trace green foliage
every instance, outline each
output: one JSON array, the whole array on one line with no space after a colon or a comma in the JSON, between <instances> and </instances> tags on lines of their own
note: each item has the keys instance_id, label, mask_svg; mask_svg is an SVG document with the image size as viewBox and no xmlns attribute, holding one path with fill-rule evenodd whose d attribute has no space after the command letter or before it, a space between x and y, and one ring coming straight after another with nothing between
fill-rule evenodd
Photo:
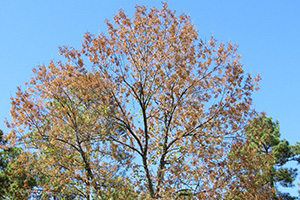
<instances>
[{"instance_id":1,"label":"green foliage","mask_svg":"<svg viewBox=\"0 0 300 200\"><path fill-rule=\"evenodd\" d=\"M275 189L277 196L283 199L295 199L288 194L279 192L277 186L279 185L285 187L292 187L295 185L293 183L297 175L297 168L288 168L284 166L286 164L291 161L299 161L300 147L299 142L295 145L290 145L286 139L280 139L279 125L278 121L274 122L271 117L268 117L263 114L255 118L246 129L246 135L252 146L256 149L258 154L263 155L273 155L273 166L270 170L267 178L270 185L272 187Z\"/></svg>"},{"instance_id":2,"label":"green foliage","mask_svg":"<svg viewBox=\"0 0 300 200\"><path fill-rule=\"evenodd\" d=\"M4 140L2 130L0 130L0 144L1 148L0 155L0 199L27 199L30 192L30 188L36 187L36 180L23 169L15 168L14 163L17 162L18 156L20 156L22 152L21 148L16 147L4 148L4 145L8 142Z\"/></svg>"}]
</instances>

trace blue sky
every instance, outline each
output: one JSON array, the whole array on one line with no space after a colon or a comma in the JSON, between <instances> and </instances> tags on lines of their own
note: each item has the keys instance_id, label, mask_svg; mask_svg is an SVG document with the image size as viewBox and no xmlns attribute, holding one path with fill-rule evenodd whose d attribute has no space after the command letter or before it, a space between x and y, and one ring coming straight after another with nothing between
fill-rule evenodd
<instances>
[{"instance_id":1,"label":"blue sky","mask_svg":"<svg viewBox=\"0 0 300 200\"><path fill-rule=\"evenodd\" d=\"M224 1L220 0L191 0L179 1L168 1L170 8L190 15L192 20L199 32L200 38L207 39L213 34L219 41L230 41L240 46L238 52L242 57L241 61L244 65L246 71L254 74L260 73L262 80L260 84L260 90L253 95L254 107L259 111L266 111L269 116L279 120L281 135L293 144L300 139L299 123L300 117L300 107L299 103L300 93L300 1L296 0L283 1L275 0L253 0L249 1L231 0ZM69 45L79 48L82 41L83 34L87 31L95 34L106 31L104 20L106 18L111 19L118 9L123 8L130 16L133 12L136 4L161 7L161 1L153 0L84 0L54 0L48 1L26 0L0 1L0 66L1 70L0 77L0 129L7 130L2 120L9 117L10 102L9 98L14 95L17 86L21 85L32 76L32 68L41 64L47 64L52 59L56 61L61 59L58 53L58 45ZM296 188L292 191L295 195Z\"/></svg>"}]
</instances>

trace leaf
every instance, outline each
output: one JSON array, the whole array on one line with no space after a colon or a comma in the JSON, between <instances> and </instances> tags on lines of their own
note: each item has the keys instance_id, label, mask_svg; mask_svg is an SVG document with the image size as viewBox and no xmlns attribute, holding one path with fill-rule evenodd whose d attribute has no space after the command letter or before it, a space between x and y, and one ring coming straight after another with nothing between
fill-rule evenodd
<instances>
[{"instance_id":1,"label":"leaf","mask_svg":"<svg viewBox=\"0 0 300 200\"><path fill-rule=\"evenodd\" d=\"M213 36L207 41L201 40L198 33L189 16L183 13L179 15L164 2L161 9L136 5L133 17L128 17L122 9L110 21L106 19L107 31L96 36L90 33L84 35L81 49L64 46L59 48L60 54L66 58L62 61L36 67L30 82L23 91L20 86L12 100L11 116L13 121L7 124L12 130L8 137L11 144L26 144L26 149L32 150L32 158L25 164L15 164L19 170L30 165L34 174L42 181L40 185L44 193L52 195L55 190L64 192L55 193L58 199L75 199L82 197L97 199L175 199L223 199L227 194L229 199L268 199L273 190L262 184L267 175L258 173L257 166L262 166L261 171L270 168L269 161L273 156L278 158L277 164L285 163L283 154L295 154L297 150L289 152L287 143L279 145L276 151L280 153L265 157L258 153L264 141L268 140L272 145L278 142L276 134L269 137L268 133L277 132L277 125L258 131L259 127L250 127L248 131L256 134L245 135L249 140L240 140L245 125L252 115L251 95L260 78L247 75L237 55L237 48L232 43L219 43ZM254 184L254 179L262 185ZM80 178L73 175L80 174Z\"/></svg>"}]
</instances>

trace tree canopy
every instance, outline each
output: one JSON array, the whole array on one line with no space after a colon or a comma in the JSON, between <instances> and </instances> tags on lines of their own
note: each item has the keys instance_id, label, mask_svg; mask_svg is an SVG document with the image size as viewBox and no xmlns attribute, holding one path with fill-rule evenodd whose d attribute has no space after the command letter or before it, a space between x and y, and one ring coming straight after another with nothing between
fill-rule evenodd
<instances>
[{"instance_id":1,"label":"tree canopy","mask_svg":"<svg viewBox=\"0 0 300 200\"><path fill-rule=\"evenodd\" d=\"M25 163L19 163L18 158L22 153L22 149L18 147L14 147L4 148L8 141L4 139L2 130L0 130L0 145L1 149L0 154L0 199L26 199L30 195L30 191L33 187L37 186L37 182L35 177L27 170L22 168L17 167Z\"/></svg>"},{"instance_id":2,"label":"tree canopy","mask_svg":"<svg viewBox=\"0 0 300 200\"><path fill-rule=\"evenodd\" d=\"M297 175L297 168L287 167L284 165L291 161L297 161L299 164L299 144L291 145L289 143L286 139L280 139L279 125L278 121L274 122L271 117L267 117L264 112L254 117L251 121L245 128L245 133L244 138L239 138L234 142L229 154L229 168L236 177L234 182L232 183L231 188L225 196L229 199L243 199L247 197L254 200L254 197L248 194L255 194L263 192L267 196L262 199L276 199L291 200L296 198L287 193L284 193L279 190L279 186L286 187L294 187L293 183ZM268 187L269 193L264 192L264 191ZM248 182L244 180L252 180Z\"/></svg>"},{"instance_id":3,"label":"tree canopy","mask_svg":"<svg viewBox=\"0 0 300 200\"><path fill-rule=\"evenodd\" d=\"M286 193L282 193L278 190L278 186L287 187L292 187L295 185L293 183L297 175L297 168L288 167L284 166L291 161L295 161L299 163L299 154L300 146L298 142L294 145L290 145L286 139L280 139L279 123L278 120L274 122L271 117L267 117L264 113L254 118L251 123L247 127L245 132L248 139L252 148L256 150L259 156L272 156L272 160L271 163L273 163L272 167L267 171L263 171L269 175L265 179L272 188L274 188L277 198L282 197L282 199L297 199L292 197Z\"/></svg>"},{"instance_id":4,"label":"tree canopy","mask_svg":"<svg viewBox=\"0 0 300 200\"><path fill-rule=\"evenodd\" d=\"M7 136L12 144L22 144L30 156L25 156L27 164L33 167L32 172L44 180L39 182L45 198L50 197L81 199L107 199L111 197L119 199L182 199L186 198L207 199L219 199L231 196L228 191L233 189L237 181L247 187L252 187L249 179L239 177L233 172L255 170L255 163L260 163L261 159L249 160L234 156L233 147L239 148L244 143L233 143L244 134L244 128L251 116L251 94L256 88L260 78L244 72L236 46L230 43L219 42L213 37L206 41L201 40L188 15L182 14L178 15L164 3L161 9L138 6L131 19L121 10L113 17L113 22L106 20L107 32L96 35L85 33L81 49L77 50L71 47L60 47L60 53L67 59L56 63L52 61L47 65L39 66L33 70L34 74L24 89L19 88L12 102L11 114L13 121L7 123L12 130ZM256 190L245 190L243 195L251 195L255 198L264 198L273 190L266 183L263 190L258 184ZM238 160L244 168L235 168L229 161ZM252 173L254 179L258 173ZM253 156L255 151L249 151Z\"/></svg>"}]
</instances>

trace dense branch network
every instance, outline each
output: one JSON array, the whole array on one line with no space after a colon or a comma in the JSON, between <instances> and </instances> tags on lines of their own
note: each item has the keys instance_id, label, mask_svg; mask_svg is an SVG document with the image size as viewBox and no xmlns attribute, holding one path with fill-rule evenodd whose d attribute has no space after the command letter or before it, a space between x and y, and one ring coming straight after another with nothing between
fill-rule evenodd
<instances>
[{"instance_id":1,"label":"dense branch network","mask_svg":"<svg viewBox=\"0 0 300 200\"><path fill-rule=\"evenodd\" d=\"M27 145L38 149L35 162L40 164L36 171L51 175L51 182L44 183L42 187L49 193L59 189L61 193L75 194L79 190L87 199L94 195L104 199L110 195L117 195L116 190L133 198L180 198L186 196L192 196L199 199L203 198L220 199L229 182L230 177L224 164L232 142L225 137L238 137L251 113L251 94L260 77L252 78L250 74L245 74L239 61L235 46L230 43L218 43L213 37L207 42L198 39L198 34L187 15L183 14L176 17L176 13L168 8L166 3L160 10L155 8L148 9L144 6L137 6L132 20L121 10L114 17L113 22L106 21L108 29L107 34L94 35L85 33L81 51L66 47L60 47L60 53L66 57L67 62L50 63L47 67L41 66L34 70L34 75L25 91L20 89L12 101L12 112L13 122L9 125L14 128L24 125L26 131L21 132L16 142L26 141ZM58 183L67 187L56 187Z\"/></svg>"}]
</instances>

